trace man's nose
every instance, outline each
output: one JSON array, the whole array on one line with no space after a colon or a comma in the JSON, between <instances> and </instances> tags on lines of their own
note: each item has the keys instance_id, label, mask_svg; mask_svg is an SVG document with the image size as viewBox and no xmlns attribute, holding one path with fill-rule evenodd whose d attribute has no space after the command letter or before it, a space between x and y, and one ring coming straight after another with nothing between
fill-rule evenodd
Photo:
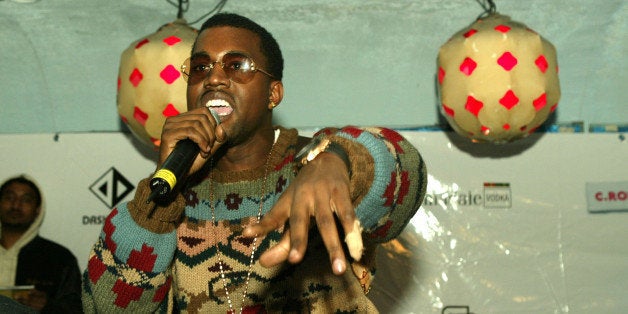
<instances>
[{"instance_id":1,"label":"man's nose","mask_svg":"<svg viewBox=\"0 0 628 314\"><path fill-rule=\"evenodd\" d=\"M205 85L216 85L225 84L229 79L228 75L224 69L222 61L214 61L211 65L210 69L206 75L204 82L205 82Z\"/></svg>"}]
</instances>

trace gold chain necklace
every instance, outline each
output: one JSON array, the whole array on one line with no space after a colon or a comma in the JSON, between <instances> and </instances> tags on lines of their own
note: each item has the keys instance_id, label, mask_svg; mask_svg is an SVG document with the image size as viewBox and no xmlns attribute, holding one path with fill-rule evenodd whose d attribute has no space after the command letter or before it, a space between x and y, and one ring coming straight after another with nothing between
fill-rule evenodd
<instances>
[{"instance_id":1,"label":"gold chain necklace","mask_svg":"<svg viewBox=\"0 0 628 314\"><path fill-rule=\"evenodd\" d=\"M219 247L218 237L216 231L218 226L215 215L213 176L213 159L211 160L212 166L212 171L210 177L210 204L213 229L216 242L216 249L218 253L218 258L221 281L222 281L227 301L229 307L228 314L235 314L234 306L230 296L223 266L223 255ZM257 215L257 224L261 219L263 208L263 199L266 192L266 188L270 162L276 140L271 147L266 160L264 168L264 176L261 189L259 209ZM254 263L254 258L257 247L257 237L255 237L252 242L252 248L247 273L244 290L242 294L242 298L240 306L239 313L242 314L245 301L247 297L250 278L252 271L252 267Z\"/></svg>"}]
</instances>

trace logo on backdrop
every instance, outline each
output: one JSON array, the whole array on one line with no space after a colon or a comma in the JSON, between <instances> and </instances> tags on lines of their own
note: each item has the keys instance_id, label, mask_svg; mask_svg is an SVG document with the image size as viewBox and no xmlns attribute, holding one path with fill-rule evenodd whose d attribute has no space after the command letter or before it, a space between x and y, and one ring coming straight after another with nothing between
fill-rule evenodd
<instances>
[{"instance_id":1,"label":"logo on backdrop","mask_svg":"<svg viewBox=\"0 0 628 314\"><path fill-rule=\"evenodd\" d=\"M134 185L128 180L118 171L113 167L112 167L93 183L89 188L92 193L111 209L117 205L121 201L130 193L134 190Z\"/></svg>"},{"instance_id":2,"label":"logo on backdrop","mask_svg":"<svg viewBox=\"0 0 628 314\"><path fill-rule=\"evenodd\" d=\"M511 200L511 192L509 183L494 183L484 182L484 208L511 208L512 203Z\"/></svg>"},{"instance_id":3,"label":"logo on backdrop","mask_svg":"<svg viewBox=\"0 0 628 314\"><path fill-rule=\"evenodd\" d=\"M484 182L482 191L473 190L464 191L459 189L458 185L446 186L442 186L442 191L428 191L423 202L423 206L438 206L446 208L473 207L496 208L511 208L512 204L512 195L510 183L506 183Z\"/></svg>"},{"instance_id":4,"label":"logo on backdrop","mask_svg":"<svg viewBox=\"0 0 628 314\"><path fill-rule=\"evenodd\" d=\"M628 211L628 181L606 181L604 182L586 182L586 192L588 211L592 213L621 212L624 212Z\"/></svg>"}]
</instances>

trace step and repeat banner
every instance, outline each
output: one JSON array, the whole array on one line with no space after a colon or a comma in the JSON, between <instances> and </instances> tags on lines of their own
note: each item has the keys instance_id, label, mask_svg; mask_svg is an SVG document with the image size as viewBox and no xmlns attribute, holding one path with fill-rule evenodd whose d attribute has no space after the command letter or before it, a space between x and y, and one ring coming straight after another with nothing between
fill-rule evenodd
<instances>
[{"instance_id":1,"label":"step and repeat banner","mask_svg":"<svg viewBox=\"0 0 628 314\"><path fill-rule=\"evenodd\" d=\"M370 294L382 313L614 313L628 310L628 156L628 140L620 133L540 133L506 145L474 144L453 133L401 131L419 149L428 165L429 183L425 201L402 235L380 248L375 284ZM132 198L138 181L153 174L157 152L124 133L82 133L78 134L54 134L0 135L0 148L5 156L0 167L0 181L24 173L36 179L44 192L47 213L40 234L71 249L84 269L92 245L100 232L104 219L116 205Z\"/></svg>"}]
</instances>

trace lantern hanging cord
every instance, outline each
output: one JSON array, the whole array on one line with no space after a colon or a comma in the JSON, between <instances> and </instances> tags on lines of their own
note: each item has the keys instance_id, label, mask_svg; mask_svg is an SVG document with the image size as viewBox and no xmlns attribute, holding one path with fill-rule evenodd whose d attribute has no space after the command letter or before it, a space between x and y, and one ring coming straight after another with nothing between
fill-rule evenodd
<instances>
[{"instance_id":1,"label":"lantern hanging cord","mask_svg":"<svg viewBox=\"0 0 628 314\"><path fill-rule=\"evenodd\" d=\"M496 13L496 6L493 0L476 0L476 2L480 4L484 10L484 12L477 17L477 19L481 19L494 14Z\"/></svg>"},{"instance_id":2,"label":"lantern hanging cord","mask_svg":"<svg viewBox=\"0 0 628 314\"><path fill-rule=\"evenodd\" d=\"M167 0L167 2L174 6L178 8L177 17L179 19L183 18L183 13L188 11L189 5L189 0L179 0L176 2L175 2L171 0Z\"/></svg>"},{"instance_id":3,"label":"lantern hanging cord","mask_svg":"<svg viewBox=\"0 0 628 314\"><path fill-rule=\"evenodd\" d=\"M174 2L173 0L165 0L169 3L178 8L177 18L183 18L184 13L188 11L189 7L189 0L178 0L178 2ZM196 20L187 24L191 25L195 24L203 20L208 16L213 13L219 13L226 4L228 0L219 0L217 4L208 12Z\"/></svg>"}]
</instances>

